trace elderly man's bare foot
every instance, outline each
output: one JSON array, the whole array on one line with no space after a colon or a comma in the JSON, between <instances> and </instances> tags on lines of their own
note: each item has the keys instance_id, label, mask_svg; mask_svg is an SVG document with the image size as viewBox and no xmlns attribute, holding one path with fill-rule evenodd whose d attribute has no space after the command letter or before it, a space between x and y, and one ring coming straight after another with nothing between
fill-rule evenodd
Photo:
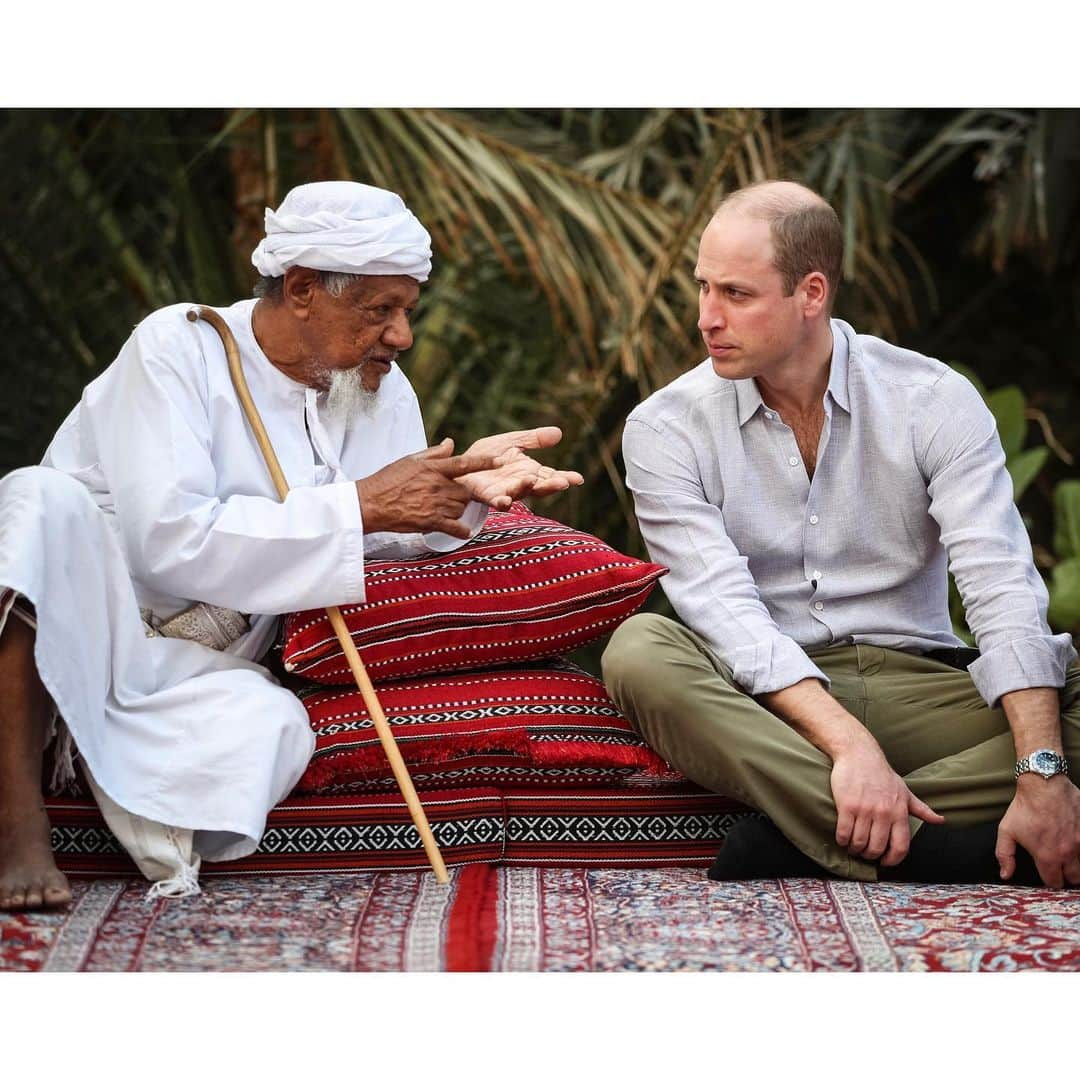
<instances>
[{"instance_id":1,"label":"elderly man's bare foot","mask_svg":"<svg viewBox=\"0 0 1080 1080\"><path fill-rule=\"evenodd\" d=\"M38 806L15 815L0 813L0 911L63 907L71 900L71 892L67 879L57 867L51 851L48 819L43 807Z\"/></svg>"}]
</instances>

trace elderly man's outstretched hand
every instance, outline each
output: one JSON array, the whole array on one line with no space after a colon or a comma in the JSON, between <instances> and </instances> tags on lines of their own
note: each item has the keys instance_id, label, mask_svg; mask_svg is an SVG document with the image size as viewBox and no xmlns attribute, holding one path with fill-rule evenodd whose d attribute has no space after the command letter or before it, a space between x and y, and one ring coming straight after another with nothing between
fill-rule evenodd
<instances>
[{"instance_id":1,"label":"elderly man's outstretched hand","mask_svg":"<svg viewBox=\"0 0 1080 1080\"><path fill-rule=\"evenodd\" d=\"M458 483L466 488L472 498L485 503L497 510L505 510L516 499L529 494L541 496L552 494L584 483L583 477L576 471L558 470L542 464L529 456L526 451L553 447L562 439L562 432L558 427L550 426L503 433L478 439L468 450L466 457L491 457L494 468L480 470L457 477Z\"/></svg>"},{"instance_id":2,"label":"elderly man's outstretched hand","mask_svg":"<svg viewBox=\"0 0 1080 1080\"><path fill-rule=\"evenodd\" d=\"M439 532L467 540L470 529L459 521L470 499L482 502L496 509L507 509L515 499L527 494L547 495L584 483L578 472L552 469L529 457L526 451L556 446L563 435L558 427L541 428L503 433L478 440L465 454L453 456L454 443L451 439L395 462L356 483L366 532Z\"/></svg>"}]
</instances>

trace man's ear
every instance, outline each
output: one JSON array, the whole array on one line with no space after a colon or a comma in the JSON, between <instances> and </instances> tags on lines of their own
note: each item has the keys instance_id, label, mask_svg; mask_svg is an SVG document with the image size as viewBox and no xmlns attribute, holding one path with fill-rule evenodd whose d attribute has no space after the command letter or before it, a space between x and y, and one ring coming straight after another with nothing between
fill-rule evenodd
<instances>
[{"instance_id":1,"label":"man's ear","mask_svg":"<svg viewBox=\"0 0 1080 1080\"><path fill-rule=\"evenodd\" d=\"M283 301L292 314L305 321L309 316L319 285L320 278L319 271L307 267L296 266L288 268L285 272L282 288Z\"/></svg>"},{"instance_id":2,"label":"man's ear","mask_svg":"<svg viewBox=\"0 0 1080 1080\"><path fill-rule=\"evenodd\" d=\"M817 317L826 309L828 300L828 281L824 274L819 271L812 271L803 278L800 286L804 296L804 314L808 317Z\"/></svg>"}]
</instances>

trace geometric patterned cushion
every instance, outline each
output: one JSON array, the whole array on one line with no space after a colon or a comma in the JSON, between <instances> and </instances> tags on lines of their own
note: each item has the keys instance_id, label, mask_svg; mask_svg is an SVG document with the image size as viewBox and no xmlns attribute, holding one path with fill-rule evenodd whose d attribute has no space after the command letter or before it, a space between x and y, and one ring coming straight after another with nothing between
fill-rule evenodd
<instances>
[{"instance_id":1,"label":"geometric patterned cushion","mask_svg":"<svg viewBox=\"0 0 1080 1080\"><path fill-rule=\"evenodd\" d=\"M608 697L601 681L563 661L543 666L436 675L379 685L377 694L417 789L483 785L528 786L611 785L634 775L672 775L667 765L643 742ZM296 789L297 793L391 792L397 789L391 770L358 689L311 687L298 689L317 740L314 754Z\"/></svg>"},{"instance_id":2,"label":"geometric patterned cushion","mask_svg":"<svg viewBox=\"0 0 1080 1080\"><path fill-rule=\"evenodd\" d=\"M456 551L406 560L366 562L365 569L365 603L341 607L342 615L371 679L376 682L440 672L519 664L566 653L609 632L642 605L665 567L621 554L597 538L535 514L517 502L506 512L491 512L480 533ZM353 685L351 672L323 609L290 614L284 621L282 657L286 671L328 685Z\"/></svg>"}]
</instances>

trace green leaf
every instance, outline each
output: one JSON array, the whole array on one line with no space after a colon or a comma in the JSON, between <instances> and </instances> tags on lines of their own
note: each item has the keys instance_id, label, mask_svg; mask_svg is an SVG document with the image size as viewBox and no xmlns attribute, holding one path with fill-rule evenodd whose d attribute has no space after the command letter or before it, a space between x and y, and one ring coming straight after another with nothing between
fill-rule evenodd
<instances>
[{"instance_id":1,"label":"green leaf","mask_svg":"<svg viewBox=\"0 0 1080 1080\"><path fill-rule=\"evenodd\" d=\"M1022 392L1017 386L1008 386L995 390L986 396L987 403L995 418L1003 447L1007 458L1012 458L1021 451L1025 438L1027 423L1025 415L1025 400Z\"/></svg>"},{"instance_id":2,"label":"green leaf","mask_svg":"<svg viewBox=\"0 0 1080 1080\"><path fill-rule=\"evenodd\" d=\"M1049 455L1049 449L1044 446L1029 449L1007 459L1006 465L1013 482L1014 492L1014 501L1019 501L1023 493L1029 485L1041 471Z\"/></svg>"},{"instance_id":3,"label":"green leaf","mask_svg":"<svg viewBox=\"0 0 1080 1080\"><path fill-rule=\"evenodd\" d=\"M1080 557L1073 557L1062 562L1054 567L1050 587L1050 603L1048 615L1049 621L1054 629L1069 631L1080 626Z\"/></svg>"},{"instance_id":4,"label":"green leaf","mask_svg":"<svg viewBox=\"0 0 1080 1080\"><path fill-rule=\"evenodd\" d=\"M1080 556L1080 480L1065 480L1058 484L1054 494L1055 516L1054 551L1063 561Z\"/></svg>"}]
</instances>

